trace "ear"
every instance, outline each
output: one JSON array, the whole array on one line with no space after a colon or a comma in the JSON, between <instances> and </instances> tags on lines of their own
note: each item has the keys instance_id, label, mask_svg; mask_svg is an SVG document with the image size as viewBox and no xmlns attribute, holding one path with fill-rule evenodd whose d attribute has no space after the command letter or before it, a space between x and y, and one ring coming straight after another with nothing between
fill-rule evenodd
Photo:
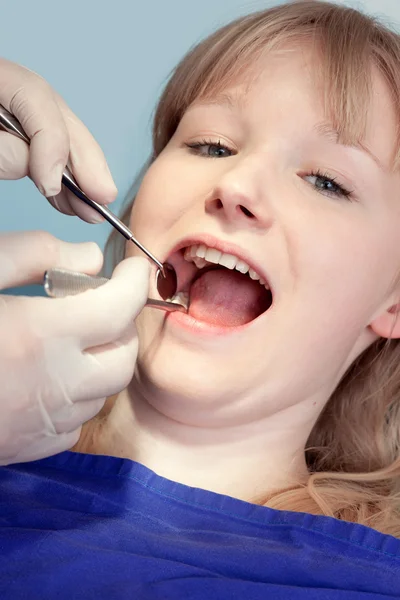
<instances>
[{"instance_id":1,"label":"ear","mask_svg":"<svg viewBox=\"0 0 400 600\"><path fill-rule=\"evenodd\" d=\"M393 305L370 323L370 327L379 337L385 338L400 339L400 303Z\"/></svg>"}]
</instances>

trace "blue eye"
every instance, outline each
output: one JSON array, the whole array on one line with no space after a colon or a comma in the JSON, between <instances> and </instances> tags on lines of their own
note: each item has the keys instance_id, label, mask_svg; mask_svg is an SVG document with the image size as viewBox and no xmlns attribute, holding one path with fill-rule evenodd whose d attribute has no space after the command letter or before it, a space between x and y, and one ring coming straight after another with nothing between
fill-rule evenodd
<instances>
[{"instance_id":1,"label":"blue eye","mask_svg":"<svg viewBox=\"0 0 400 600\"><path fill-rule=\"evenodd\" d=\"M302 177L310 183L314 189L320 193L338 198L347 198L351 201L353 192L347 189L341 184L337 183L334 177L329 176L329 174L316 170ZM202 157L217 158L224 158L232 156L237 153L219 141L217 142L208 139L204 139L197 142L183 144L194 154Z\"/></svg>"},{"instance_id":2,"label":"blue eye","mask_svg":"<svg viewBox=\"0 0 400 600\"><path fill-rule=\"evenodd\" d=\"M316 172L312 172L304 177L313 187L322 193L333 196L351 198L352 192L347 189L342 185L336 183L335 178L331 177L327 174L323 174L318 169Z\"/></svg>"},{"instance_id":3,"label":"blue eye","mask_svg":"<svg viewBox=\"0 0 400 600\"><path fill-rule=\"evenodd\" d=\"M220 142L214 142L210 140L203 140L198 142L190 143L185 144L192 152L200 156L215 158L222 158L231 156L235 153L229 148Z\"/></svg>"}]
</instances>

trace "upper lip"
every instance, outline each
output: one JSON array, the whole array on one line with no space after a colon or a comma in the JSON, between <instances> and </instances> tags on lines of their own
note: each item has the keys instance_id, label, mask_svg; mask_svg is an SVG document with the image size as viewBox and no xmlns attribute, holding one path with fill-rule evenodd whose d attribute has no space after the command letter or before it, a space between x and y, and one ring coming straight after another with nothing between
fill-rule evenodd
<instances>
[{"instance_id":1,"label":"upper lip","mask_svg":"<svg viewBox=\"0 0 400 600\"><path fill-rule=\"evenodd\" d=\"M203 244L210 248L214 248L224 253L230 254L234 255L249 265L250 269L254 270L264 281L266 281L272 292L273 288L270 276L260 264L251 257L249 256L248 252L239 246L228 241L224 241L217 238L210 234L202 233L198 234L194 234L183 238L175 244L175 245L169 252L165 262L168 262L168 257L180 250L189 246Z\"/></svg>"}]
</instances>

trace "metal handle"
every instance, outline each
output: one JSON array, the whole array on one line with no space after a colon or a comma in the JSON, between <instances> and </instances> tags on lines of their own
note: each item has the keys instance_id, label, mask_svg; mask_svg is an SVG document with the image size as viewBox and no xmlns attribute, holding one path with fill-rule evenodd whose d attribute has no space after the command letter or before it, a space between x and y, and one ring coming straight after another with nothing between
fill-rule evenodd
<instances>
[{"instance_id":1,"label":"metal handle","mask_svg":"<svg viewBox=\"0 0 400 600\"><path fill-rule=\"evenodd\" d=\"M165 277L165 273L163 264L135 238L129 228L106 207L96 202L87 196L79 186L67 165L62 176L62 183L81 200L94 209L100 214L116 229L128 240L131 241L151 259L157 266ZM0 104L0 126L6 131L30 144L30 140L17 119Z\"/></svg>"},{"instance_id":2,"label":"metal handle","mask_svg":"<svg viewBox=\"0 0 400 600\"><path fill-rule=\"evenodd\" d=\"M105 277L95 276L91 276L83 273L54 268L45 272L43 284L46 294L51 297L56 298L79 294L90 289L95 289L107 283L109 279ZM148 298L146 302L146 306L163 310L169 312L175 311L188 312L184 305L173 302L169 302Z\"/></svg>"},{"instance_id":3,"label":"metal handle","mask_svg":"<svg viewBox=\"0 0 400 600\"><path fill-rule=\"evenodd\" d=\"M26 142L26 143L30 144L30 139L26 134L18 120L8 111L0 104L0 123L4 130L20 138Z\"/></svg>"}]
</instances>

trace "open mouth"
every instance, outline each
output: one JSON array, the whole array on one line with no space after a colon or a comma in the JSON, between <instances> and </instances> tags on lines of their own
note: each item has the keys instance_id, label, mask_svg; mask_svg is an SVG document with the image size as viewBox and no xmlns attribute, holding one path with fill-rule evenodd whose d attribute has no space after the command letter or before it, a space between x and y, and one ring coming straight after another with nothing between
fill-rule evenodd
<instances>
[{"instance_id":1,"label":"open mouth","mask_svg":"<svg viewBox=\"0 0 400 600\"><path fill-rule=\"evenodd\" d=\"M237 327L249 323L268 310L272 306L273 298L269 283L263 276L249 266L244 260L233 254L227 254L214 247L194 243L174 251L166 260L175 267L178 279L178 287L176 295L172 300L181 303L187 307L189 315L195 319L209 324L221 327Z\"/></svg>"}]
</instances>

